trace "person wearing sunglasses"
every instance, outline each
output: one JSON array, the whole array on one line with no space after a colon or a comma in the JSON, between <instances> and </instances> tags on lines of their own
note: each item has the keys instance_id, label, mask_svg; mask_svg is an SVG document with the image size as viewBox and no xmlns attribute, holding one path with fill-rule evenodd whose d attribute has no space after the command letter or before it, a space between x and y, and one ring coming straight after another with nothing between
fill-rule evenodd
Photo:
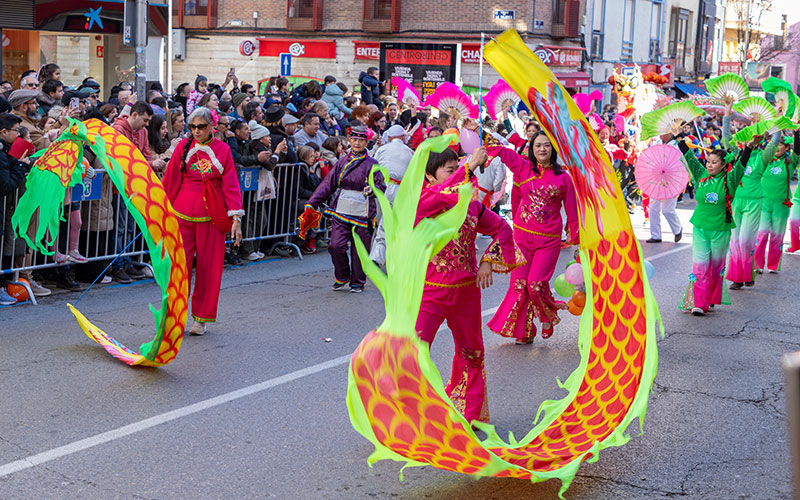
<instances>
[{"instance_id":1,"label":"person wearing sunglasses","mask_svg":"<svg viewBox=\"0 0 800 500\"><path fill-rule=\"evenodd\" d=\"M232 233L237 247L242 240L241 219L244 214L238 178L230 149L226 143L213 137L213 116L208 108L198 107L189 115L188 124L192 135L179 143L166 169L163 184L177 215L179 228L184 244L189 282L191 282L191 262L196 255L196 276L191 308L193 323L189 331L190 335L204 335L207 323L216 321L224 258L226 233Z\"/></svg>"}]
</instances>

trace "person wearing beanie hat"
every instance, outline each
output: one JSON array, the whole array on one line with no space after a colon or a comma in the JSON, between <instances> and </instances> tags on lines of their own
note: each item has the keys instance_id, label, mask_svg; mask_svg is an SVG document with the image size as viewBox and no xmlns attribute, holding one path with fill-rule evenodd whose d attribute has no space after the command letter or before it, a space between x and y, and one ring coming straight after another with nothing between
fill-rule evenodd
<instances>
[{"instance_id":1,"label":"person wearing beanie hat","mask_svg":"<svg viewBox=\"0 0 800 500\"><path fill-rule=\"evenodd\" d=\"M187 116L192 113L203 95L207 93L208 83L207 77L198 74L195 80L194 88L188 95L186 103L186 112Z\"/></svg>"},{"instance_id":2,"label":"person wearing beanie hat","mask_svg":"<svg viewBox=\"0 0 800 500\"><path fill-rule=\"evenodd\" d=\"M285 142L285 158L281 160L290 163L298 163L298 158L293 135L295 131L298 120L294 116L287 114L282 106L273 103L265 112L264 119L271 138L271 143L277 147L281 142Z\"/></svg>"},{"instance_id":3,"label":"person wearing beanie hat","mask_svg":"<svg viewBox=\"0 0 800 500\"><path fill-rule=\"evenodd\" d=\"M247 93L239 92L234 95L232 99L234 109L229 115L230 117L242 120L244 119L244 108L250 101L250 97Z\"/></svg>"},{"instance_id":4,"label":"person wearing beanie hat","mask_svg":"<svg viewBox=\"0 0 800 500\"><path fill-rule=\"evenodd\" d=\"M361 266L353 238L353 232L358 235L367 250L371 247L371 232L374 226L374 219L377 212L376 202L368 183L368 175L377 161L369 156L366 150L368 140L366 127L361 126L348 129L348 135L351 145L351 152L340 159L314 192L306 205L301 220L310 220L315 212L333 195L333 199L330 208L325 208L324 212L331 217L332 226L330 243L328 249L334 266L335 280L332 286L333 291L342 290L349 283L351 292L358 293L363 292L366 281L366 276ZM376 186L385 192L385 186L382 174L376 173L374 177ZM348 260L348 245L351 253Z\"/></svg>"}]
</instances>

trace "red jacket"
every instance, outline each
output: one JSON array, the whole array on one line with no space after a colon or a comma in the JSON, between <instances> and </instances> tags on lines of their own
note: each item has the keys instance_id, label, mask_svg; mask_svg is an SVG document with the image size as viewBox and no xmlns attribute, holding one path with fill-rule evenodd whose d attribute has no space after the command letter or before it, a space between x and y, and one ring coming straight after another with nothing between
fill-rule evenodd
<instances>
[{"instance_id":1,"label":"red jacket","mask_svg":"<svg viewBox=\"0 0 800 500\"><path fill-rule=\"evenodd\" d=\"M113 125L114 129L127 138L138 148L143 155L146 161L150 164L152 161L149 145L148 134L147 128L145 127L137 131L133 131L128 121L128 116L117 117Z\"/></svg>"}]
</instances>

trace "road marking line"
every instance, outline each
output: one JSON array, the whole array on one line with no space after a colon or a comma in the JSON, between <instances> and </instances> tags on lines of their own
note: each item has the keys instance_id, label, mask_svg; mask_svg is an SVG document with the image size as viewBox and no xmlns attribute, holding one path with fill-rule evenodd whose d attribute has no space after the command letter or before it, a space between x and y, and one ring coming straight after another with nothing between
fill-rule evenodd
<instances>
[{"instance_id":1,"label":"road marking line","mask_svg":"<svg viewBox=\"0 0 800 500\"><path fill-rule=\"evenodd\" d=\"M689 245L681 245L680 247L674 248L670 250L655 254L649 257L643 256L645 260L651 261L685 250L692 247Z\"/></svg>"},{"instance_id":2,"label":"road marking line","mask_svg":"<svg viewBox=\"0 0 800 500\"><path fill-rule=\"evenodd\" d=\"M127 425L80 440L0 466L0 478L60 458L143 431L156 426L236 400L284 384L345 364L350 360L351 354L343 356L255 384L186 406ZM499 308L495 307L482 311L482 317L492 314ZM444 324L436 333L448 330Z\"/></svg>"},{"instance_id":3,"label":"road marking line","mask_svg":"<svg viewBox=\"0 0 800 500\"><path fill-rule=\"evenodd\" d=\"M103 444L143 431L153 427L251 395L297 380L346 363L350 360L351 354L343 356L233 391L164 413L77 441L0 466L0 478L21 471ZM673 254L691 247L691 245L684 245L651 256L646 259L651 261ZM480 316L484 317L497 312L499 306L483 310ZM448 330L444 324L436 333Z\"/></svg>"}]
</instances>

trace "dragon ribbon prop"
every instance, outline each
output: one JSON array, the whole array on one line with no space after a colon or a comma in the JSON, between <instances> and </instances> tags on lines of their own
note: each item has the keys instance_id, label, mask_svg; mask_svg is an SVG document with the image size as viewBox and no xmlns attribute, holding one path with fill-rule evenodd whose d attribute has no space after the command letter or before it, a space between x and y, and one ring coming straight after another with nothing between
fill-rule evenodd
<instances>
[{"instance_id":1,"label":"dragon ribbon prop","mask_svg":"<svg viewBox=\"0 0 800 500\"><path fill-rule=\"evenodd\" d=\"M347 401L352 426L376 447L367 463L389 458L413 466L431 465L437 468L479 476L512 477L538 482L557 477L562 482L561 495L566 491L583 461L598 461L600 449L626 444L629 438L624 432L636 417L641 427L657 366L656 327L661 319L643 267L643 259L612 167L589 123L548 68L527 48L517 33L511 29L486 46L484 56L533 111L557 148L576 186L581 217L581 258L586 284L587 306L581 316L578 343L582 362L561 386L569 392L563 399L541 403L534 428L518 441L509 432L509 442L502 441L492 425L464 420L446 395L440 374L430 358L428 345L417 338L415 323L420 306L427 263L458 230L465 217L470 186L461 187L459 203L448 212L413 225L429 152L444 150L453 138L447 135L424 142L414 156L392 207L380 191L373 188L383 210L387 244L387 270L386 275L370 261L358 238L354 238L364 268L386 301L386 320L363 339L350 360ZM485 431L488 437L480 441L471 425Z\"/></svg>"},{"instance_id":2,"label":"dragon ribbon prop","mask_svg":"<svg viewBox=\"0 0 800 500\"><path fill-rule=\"evenodd\" d=\"M156 334L155 339L140 346L141 355L126 347L98 328L69 303L68 306L87 336L101 345L113 356L128 365L163 366L174 360L180 348L188 310L188 285L185 254L176 216L162 185L139 150L128 139L100 120L92 119L83 123L72 120L69 128L48 148L32 156L39 156L26 180L26 192L20 199L12 219L12 227L31 247L49 255L58 231L59 220L63 220L62 203L67 188L71 188L81 181L81 172L76 166L81 164L85 145L90 148L104 168L142 232L148 246L155 280L161 289L161 308L157 311L151 304L150 308L155 320ZM39 224L33 241L27 235L27 231L37 209L39 214Z\"/></svg>"}]
</instances>

